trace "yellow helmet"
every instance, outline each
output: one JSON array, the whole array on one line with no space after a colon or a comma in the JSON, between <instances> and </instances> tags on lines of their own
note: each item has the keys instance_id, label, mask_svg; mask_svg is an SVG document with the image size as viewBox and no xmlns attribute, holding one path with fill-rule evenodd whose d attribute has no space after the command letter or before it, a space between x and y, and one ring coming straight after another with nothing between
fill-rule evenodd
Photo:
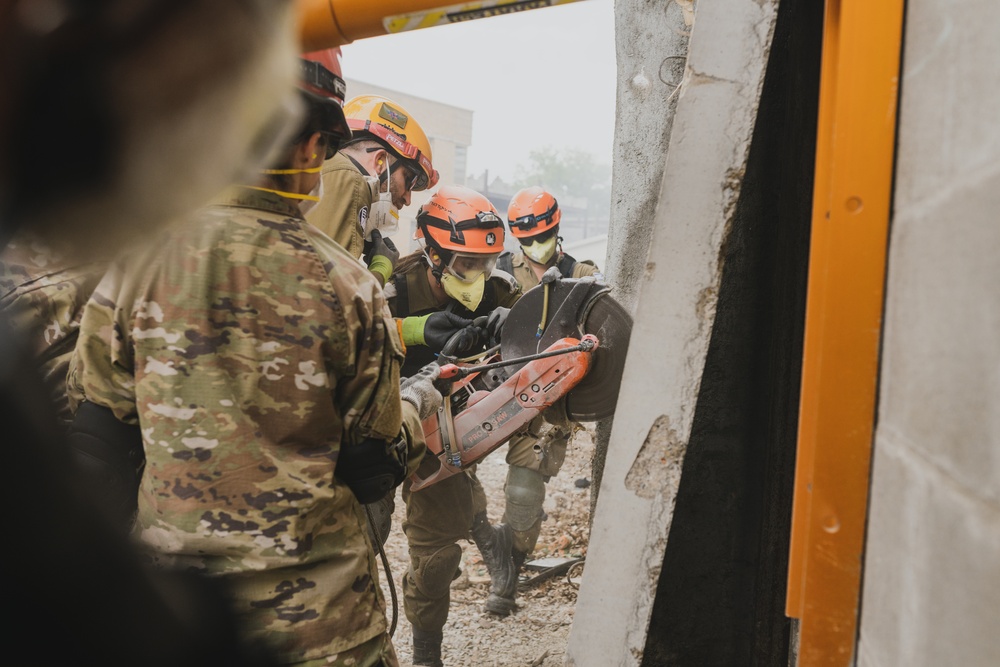
<instances>
[{"instance_id":1,"label":"yellow helmet","mask_svg":"<svg viewBox=\"0 0 1000 667\"><path fill-rule=\"evenodd\" d=\"M430 143L424 131L403 107L384 97L373 95L362 95L352 99L345 104L344 111L355 141L365 139L376 140L418 175L412 190L423 190L435 186L440 175L433 167Z\"/></svg>"}]
</instances>

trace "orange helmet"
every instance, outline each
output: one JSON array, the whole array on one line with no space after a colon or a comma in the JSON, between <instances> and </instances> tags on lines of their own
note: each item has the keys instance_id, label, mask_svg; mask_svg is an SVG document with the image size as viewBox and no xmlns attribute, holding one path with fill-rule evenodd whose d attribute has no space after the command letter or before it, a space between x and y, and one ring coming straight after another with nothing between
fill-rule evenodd
<instances>
[{"instance_id":1,"label":"orange helmet","mask_svg":"<svg viewBox=\"0 0 1000 667\"><path fill-rule=\"evenodd\" d=\"M300 75L299 88L309 105L322 114L324 119L324 125L329 128L323 132L327 135L328 158L332 156L340 146L351 138L351 130L348 124L343 107L346 94L346 84L342 76L342 70L340 62L341 51L338 47L330 49L302 54L300 61Z\"/></svg>"},{"instance_id":2,"label":"orange helmet","mask_svg":"<svg viewBox=\"0 0 1000 667\"><path fill-rule=\"evenodd\" d=\"M532 186L519 191L512 197L508 209L508 222L512 235L519 239L531 238L555 229L561 220L561 212L553 195L538 186Z\"/></svg>"},{"instance_id":3,"label":"orange helmet","mask_svg":"<svg viewBox=\"0 0 1000 667\"><path fill-rule=\"evenodd\" d=\"M403 107L384 97L373 95L362 95L349 100L344 108L348 123L355 139L370 139L378 142L405 164L417 177L410 189L416 191L423 190L436 186L440 174L433 168L431 147L427 136L420 126Z\"/></svg>"},{"instance_id":4,"label":"orange helmet","mask_svg":"<svg viewBox=\"0 0 1000 667\"><path fill-rule=\"evenodd\" d=\"M483 195L469 188L451 185L443 187L436 191L420 209L416 218L417 224L416 239L422 239L427 246L449 255L455 253L485 255L498 255L504 248L504 228L502 220L493 204Z\"/></svg>"}]
</instances>

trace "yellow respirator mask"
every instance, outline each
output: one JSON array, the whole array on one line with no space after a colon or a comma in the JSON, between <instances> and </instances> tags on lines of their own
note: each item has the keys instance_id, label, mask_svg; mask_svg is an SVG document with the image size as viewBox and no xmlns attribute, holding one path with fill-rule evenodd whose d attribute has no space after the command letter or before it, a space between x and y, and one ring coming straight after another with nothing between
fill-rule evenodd
<instances>
[{"instance_id":1,"label":"yellow respirator mask","mask_svg":"<svg viewBox=\"0 0 1000 667\"><path fill-rule=\"evenodd\" d=\"M444 272L440 279L441 285L446 294L460 303L471 311L475 311L483 300L486 278L486 273L481 273L475 278L469 281L465 281L450 273Z\"/></svg>"},{"instance_id":2,"label":"yellow respirator mask","mask_svg":"<svg viewBox=\"0 0 1000 667\"><path fill-rule=\"evenodd\" d=\"M554 235L542 242L536 241L528 245L522 245L523 253L532 260L540 264L544 264L548 262L555 253L557 245L557 237Z\"/></svg>"}]
</instances>

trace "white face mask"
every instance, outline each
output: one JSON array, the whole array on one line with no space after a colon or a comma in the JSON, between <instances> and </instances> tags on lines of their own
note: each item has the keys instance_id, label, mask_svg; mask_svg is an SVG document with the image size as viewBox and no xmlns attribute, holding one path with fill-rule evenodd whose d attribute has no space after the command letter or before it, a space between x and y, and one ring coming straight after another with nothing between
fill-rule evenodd
<instances>
[{"instance_id":1,"label":"white face mask","mask_svg":"<svg viewBox=\"0 0 1000 667\"><path fill-rule=\"evenodd\" d=\"M313 197L316 199L304 199L299 202L299 208L303 216L306 216L319 202L322 199L324 190L323 185L323 178L321 176L317 183L317 185L308 193L309 197Z\"/></svg>"},{"instance_id":2,"label":"white face mask","mask_svg":"<svg viewBox=\"0 0 1000 667\"><path fill-rule=\"evenodd\" d=\"M366 240L371 240L371 232L378 230L383 237L387 237L395 233L398 229L399 211L393 203L389 185L391 174L387 167L386 191L381 193L381 181L375 177L365 177L372 191L372 202L364 231Z\"/></svg>"}]
</instances>

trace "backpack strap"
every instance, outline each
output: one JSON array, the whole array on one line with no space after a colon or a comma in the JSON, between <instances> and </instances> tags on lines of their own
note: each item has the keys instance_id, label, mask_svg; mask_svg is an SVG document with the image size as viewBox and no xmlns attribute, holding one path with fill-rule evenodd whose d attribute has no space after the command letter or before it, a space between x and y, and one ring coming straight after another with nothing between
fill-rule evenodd
<instances>
[{"instance_id":1,"label":"backpack strap","mask_svg":"<svg viewBox=\"0 0 1000 667\"><path fill-rule=\"evenodd\" d=\"M556 265L561 275L565 278L572 278L573 271L577 263L577 261L571 256L563 252Z\"/></svg>"},{"instance_id":2,"label":"backpack strap","mask_svg":"<svg viewBox=\"0 0 1000 667\"><path fill-rule=\"evenodd\" d=\"M510 250L505 250L499 256L496 263L496 268L508 274L513 274L513 254Z\"/></svg>"}]
</instances>

